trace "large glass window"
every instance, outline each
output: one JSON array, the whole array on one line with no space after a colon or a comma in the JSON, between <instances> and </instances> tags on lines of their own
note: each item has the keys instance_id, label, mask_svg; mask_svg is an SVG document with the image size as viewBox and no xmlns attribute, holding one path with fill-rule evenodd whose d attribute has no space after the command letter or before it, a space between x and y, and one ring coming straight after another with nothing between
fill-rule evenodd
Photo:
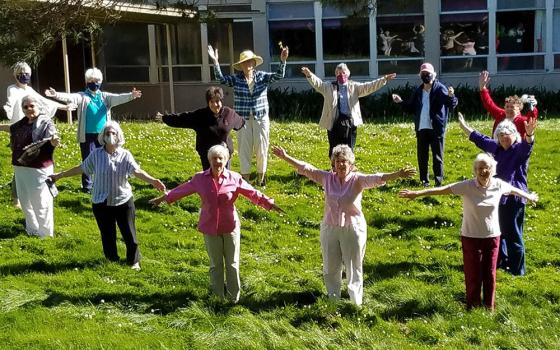
<instances>
[{"instance_id":1,"label":"large glass window","mask_svg":"<svg viewBox=\"0 0 560 350\"><path fill-rule=\"evenodd\" d=\"M279 63L281 49L280 51L279 43L290 48L290 57L288 61L288 67L286 71L286 77L302 77L296 66L307 65L314 63L316 59L315 29L313 2L307 2L305 3L272 3L268 5L269 48L269 52L272 62L271 70Z\"/></svg>"},{"instance_id":2,"label":"large glass window","mask_svg":"<svg viewBox=\"0 0 560 350\"><path fill-rule=\"evenodd\" d=\"M497 4L496 23L496 48L498 59L498 71L521 70L544 70L545 33L546 33L544 0L530 0L508 1L499 0Z\"/></svg>"},{"instance_id":3,"label":"large glass window","mask_svg":"<svg viewBox=\"0 0 560 350\"><path fill-rule=\"evenodd\" d=\"M411 0L406 2L400 1L379 1L377 13L377 47L378 69L380 74L385 74L393 72L401 74L416 74L423 60L424 54L424 43L425 31L422 0Z\"/></svg>"},{"instance_id":4,"label":"large glass window","mask_svg":"<svg viewBox=\"0 0 560 350\"><path fill-rule=\"evenodd\" d=\"M198 81L202 80L201 74L202 60L202 53L200 33L200 23L183 23L170 26L171 46L171 62L173 70L173 81ZM165 26L158 26L157 54L159 61L160 81L169 81L168 70L168 63L167 36Z\"/></svg>"},{"instance_id":5,"label":"large glass window","mask_svg":"<svg viewBox=\"0 0 560 350\"><path fill-rule=\"evenodd\" d=\"M222 21L208 23L208 43L219 50L219 60L222 72L226 72L233 73L231 64L237 61L241 52L245 50L253 50L253 28L251 20L237 19L236 20ZM211 72L212 76L212 80L214 80L214 72L212 68Z\"/></svg>"},{"instance_id":6,"label":"large glass window","mask_svg":"<svg viewBox=\"0 0 560 350\"><path fill-rule=\"evenodd\" d=\"M448 0L442 0L441 4L442 10L440 17L440 43L441 69L443 73L462 72L476 72L487 69L487 57L489 48L488 29L488 16L486 0L475 0L460 2Z\"/></svg>"},{"instance_id":7,"label":"large glass window","mask_svg":"<svg viewBox=\"0 0 560 350\"><path fill-rule=\"evenodd\" d=\"M105 68L104 77L106 82L145 82L149 81L149 44L147 24L125 23L119 23L113 26L105 26L103 34L103 47L100 55L101 65ZM123 54L123 48L126 48L126 54Z\"/></svg>"},{"instance_id":8,"label":"large glass window","mask_svg":"<svg viewBox=\"0 0 560 350\"><path fill-rule=\"evenodd\" d=\"M552 42L553 40L554 61L554 69L559 71L560 67L560 0L555 0L554 4L553 21L553 35Z\"/></svg>"}]
</instances>

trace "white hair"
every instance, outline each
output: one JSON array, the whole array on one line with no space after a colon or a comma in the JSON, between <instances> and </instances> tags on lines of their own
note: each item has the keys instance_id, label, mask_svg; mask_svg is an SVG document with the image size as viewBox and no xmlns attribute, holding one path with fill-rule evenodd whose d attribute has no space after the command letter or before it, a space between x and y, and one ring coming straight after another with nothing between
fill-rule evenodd
<instances>
[{"instance_id":1,"label":"white hair","mask_svg":"<svg viewBox=\"0 0 560 350\"><path fill-rule=\"evenodd\" d=\"M499 136L501 133L510 134L514 135L515 141L516 142L520 142L521 138L519 133L514 123L507 119L501 122L500 122L496 128L493 136L495 141L499 141Z\"/></svg>"},{"instance_id":2,"label":"white hair","mask_svg":"<svg viewBox=\"0 0 560 350\"><path fill-rule=\"evenodd\" d=\"M25 104L29 102L34 102L38 105L42 104L39 102L41 102L38 97L30 94L25 96L21 99L21 105L22 109Z\"/></svg>"},{"instance_id":3,"label":"white hair","mask_svg":"<svg viewBox=\"0 0 560 350\"><path fill-rule=\"evenodd\" d=\"M343 144L339 144L333 148L331 159L332 165L337 159L341 159L349 161L353 166L355 161L355 156L351 148L347 145Z\"/></svg>"},{"instance_id":4,"label":"white hair","mask_svg":"<svg viewBox=\"0 0 560 350\"><path fill-rule=\"evenodd\" d=\"M338 71L342 71L346 72L346 75L349 76L350 76L350 71L345 63L340 63L336 66L335 71L335 76L337 75Z\"/></svg>"},{"instance_id":5,"label":"white hair","mask_svg":"<svg viewBox=\"0 0 560 350\"><path fill-rule=\"evenodd\" d=\"M497 162L490 154L486 153L481 153L476 156L476 157L473 163L473 173L476 177L476 168L479 163L484 163L488 165L490 173L490 177L494 176L496 172L496 168Z\"/></svg>"},{"instance_id":6,"label":"white hair","mask_svg":"<svg viewBox=\"0 0 560 350\"><path fill-rule=\"evenodd\" d=\"M124 134L120 126L116 121L110 120L106 122L106 123L101 131L98 135L98 141L100 145L104 146L105 144L104 136L107 129L111 128L116 132L117 146L121 147L124 145L125 141Z\"/></svg>"},{"instance_id":7,"label":"white hair","mask_svg":"<svg viewBox=\"0 0 560 350\"><path fill-rule=\"evenodd\" d=\"M223 157L226 164L229 160L229 150L224 146L220 144L211 147L208 151L207 155L209 162L214 156L218 155Z\"/></svg>"},{"instance_id":8,"label":"white hair","mask_svg":"<svg viewBox=\"0 0 560 350\"><path fill-rule=\"evenodd\" d=\"M22 61L15 63L12 68L13 68L13 73L14 77L23 72L27 71L30 73L32 72L31 67L25 62Z\"/></svg>"},{"instance_id":9,"label":"white hair","mask_svg":"<svg viewBox=\"0 0 560 350\"><path fill-rule=\"evenodd\" d=\"M101 71L97 68L93 67L94 68L89 68L85 73L85 80L86 82L92 80L97 80L100 82L104 81L103 80L103 75Z\"/></svg>"}]
</instances>

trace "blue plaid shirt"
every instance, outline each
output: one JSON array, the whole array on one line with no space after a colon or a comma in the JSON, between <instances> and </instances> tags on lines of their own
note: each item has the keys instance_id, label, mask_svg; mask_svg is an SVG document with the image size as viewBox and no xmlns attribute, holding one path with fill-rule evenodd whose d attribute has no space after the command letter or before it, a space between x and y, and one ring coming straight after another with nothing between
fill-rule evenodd
<instances>
[{"instance_id":1,"label":"blue plaid shirt","mask_svg":"<svg viewBox=\"0 0 560 350\"><path fill-rule=\"evenodd\" d=\"M283 78L285 74L286 63L282 61L277 72L273 73L258 71L254 71L254 81L253 92L251 93L246 80L242 72L235 75L223 75L219 66L214 64L214 72L217 79L220 83L234 88L234 108L236 112L247 120L251 114L257 119L263 118L268 115L269 107L267 97L267 90L269 85L273 82Z\"/></svg>"}]
</instances>

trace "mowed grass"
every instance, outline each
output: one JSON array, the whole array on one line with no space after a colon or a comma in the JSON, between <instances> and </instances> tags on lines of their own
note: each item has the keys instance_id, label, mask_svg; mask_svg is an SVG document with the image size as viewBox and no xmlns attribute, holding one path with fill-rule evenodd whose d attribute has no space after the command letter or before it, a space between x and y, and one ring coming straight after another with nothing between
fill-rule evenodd
<instances>
[{"instance_id":1,"label":"mowed grass","mask_svg":"<svg viewBox=\"0 0 560 350\"><path fill-rule=\"evenodd\" d=\"M525 229L528 275L518 278L498 271L496 311L464 311L464 284L459 236L462 203L459 197L436 197L409 201L396 198L400 188L418 188L417 180L398 181L363 193L363 207L368 224L368 239L364 270L365 304L358 309L346 301L332 303L324 297L319 234L323 208L323 196L321 188L294 173L286 164L271 155L269 159L269 181L265 192L287 211L283 215L264 211L241 197L236 204L242 219L241 260L242 298L237 306L209 296L208 261L202 236L196 229L200 201L195 195L170 206L152 209L147 201L158 193L146 184L132 178L137 208L137 228L143 260L141 272L134 272L124 264L109 263L103 258L99 234L92 214L89 196L81 193L79 176L58 183L60 195L55 201L55 238L44 240L28 237L23 230L23 214L11 206L9 183L12 173L7 133L0 134L0 216L0 349L67 349L411 349L434 348L457 349L558 349L560 342L560 245L558 184L560 180L560 120L545 120L540 123L530 164L529 186L540 194L540 204L527 209ZM151 123L123 123L129 149L143 168L172 187L190 178L200 168L192 131ZM368 124L358 130L357 165L362 172L390 172L406 164L417 166L412 122L404 124ZM271 123L272 143L284 146L293 155L327 170L328 166L326 133L312 123ZM450 123L446 141L446 184L472 177L472 161L478 151L459 130L456 123ZM56 169L61 171L79 163L79 150L72 126L58 123L64 145L56 151ZM491 120L472 122L477 129L489 134ZM238 160L234 156L232 169L238 170ZM124 258L124 245L119 241L119 251Z\"/></svg>"}]
</instances>

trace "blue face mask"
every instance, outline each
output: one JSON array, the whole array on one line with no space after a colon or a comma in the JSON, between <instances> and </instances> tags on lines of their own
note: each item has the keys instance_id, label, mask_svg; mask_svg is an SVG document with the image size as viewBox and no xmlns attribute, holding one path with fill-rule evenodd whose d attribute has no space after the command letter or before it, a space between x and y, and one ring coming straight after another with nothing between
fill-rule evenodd
<instances>
[{"instance_id":1,"label":"blue face mask","mask_svg":"<svg viewBox=\"0 0 560 350\"><path fill-rule=\"evenodd\" d=\"M19 73L21 74L17 74L16 77L17 81L22 84L29 84L29 83L31 79L31 74L27 73Z\"/></svg>"},{"instance_id":2,"label":"blue face mask","mask_svg":"<svg viewBox=\"0 0 560 350\"><path fill-rule=\"evenodd\" d=\"M95 82L90 82L86 85L89 90L94 92L100 89L101 85L101 83Z\"/></svg>"}]
</instances>

